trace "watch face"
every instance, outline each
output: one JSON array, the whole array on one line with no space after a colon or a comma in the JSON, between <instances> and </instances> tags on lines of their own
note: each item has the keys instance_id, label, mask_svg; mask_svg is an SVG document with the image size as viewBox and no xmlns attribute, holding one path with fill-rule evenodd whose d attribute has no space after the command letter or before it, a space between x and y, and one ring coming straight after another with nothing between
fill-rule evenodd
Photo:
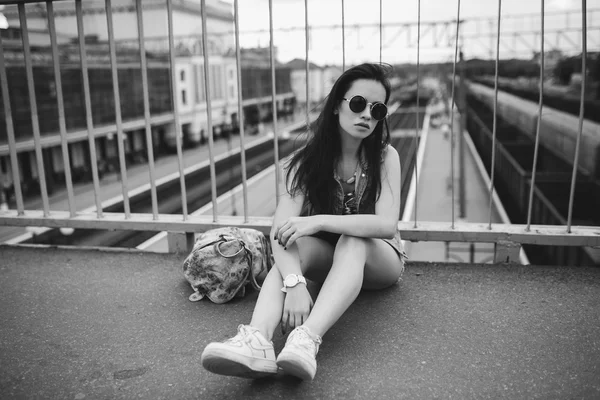
<instances>
[{"instance_id":1,"label":"watch face","mask_svg":"<svg viewBox=\"0 0 600 400\"><path fill-rule=\"evenodd\" d=\"M285 279L284 283L286 287L291 287L295 286L298 282L298 277L295 275L288 275Z\"/></svg>"}]
</instances>

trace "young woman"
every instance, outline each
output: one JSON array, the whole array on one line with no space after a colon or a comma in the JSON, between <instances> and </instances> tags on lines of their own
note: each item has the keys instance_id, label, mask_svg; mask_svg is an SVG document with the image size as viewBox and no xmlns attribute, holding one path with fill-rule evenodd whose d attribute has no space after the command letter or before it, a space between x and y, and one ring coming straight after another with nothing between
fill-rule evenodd
<instances>
[{"instance_id":1,"label":"young woman","mask_svg":"<svg viewBox=\"0 0 600 400\"><path fill-rule=\"evenodd\" d=\"M275 264L265 279L249 325L240 325L236 336L222 343L209 343L202 355L202 364L209 371L220 374L254 378L275 374L280 367L284 372L311 381L316 373L316 357L322 337L354 301L362 288L369 289L385 288L397 282L404 269L405 256L397 227L400 209L400 163L397 151L390 146L386 120L390 86L387 76L389 69L377 64L362 64L345 71L333 86L311 136L304 147L293 154L285 166L285 189L275 213L271 236ZM281 352L276 359L271 339L276 328L280 323L283 332L291 331ZM314 303L306 286L306 278L323 283Z\"/></svg>"}]
</instances>

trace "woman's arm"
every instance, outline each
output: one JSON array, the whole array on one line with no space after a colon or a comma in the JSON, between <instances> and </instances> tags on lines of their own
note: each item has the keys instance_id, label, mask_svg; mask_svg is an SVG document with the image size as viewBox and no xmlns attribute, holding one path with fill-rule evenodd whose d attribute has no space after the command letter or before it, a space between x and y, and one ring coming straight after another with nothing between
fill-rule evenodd
<instances>
[{"instance_id":1,"label":"woman's arm","mask_svg":"<svg viewBox=\"0 0 600 400\"><path fill-rule=\"evenodd\" d=\"M278 220L275 231L273 231L285 246L291 245L300 237L310 235L320 231L324 231L361 237L384 238L392 238L396 233L400 210L400 165L398 152L389 145L382 167L381 181L381 192L375 207L375 214L346 215L342 216L334 215L318 215L303 217L290 217Z\"/></svg>"},{"instance_id":2,"label":"woman's arm","mask_svg":"<svg viewBox=\"0 0 600 400\"><path fill-rule=\"evenodd\" d=\"M286 176L283 170L281 172L280 193L279 202L276 209L270 234L270 238L271 242L274 260L283 278L289 274L301 274L301 269L296 257L288 252L280 242L276 236L279 229L288 218L298 217L301 212L304 200L304 195L298 192L294 197L290 193L290 183L284 182Z\"/></svg>"}]
</instances>

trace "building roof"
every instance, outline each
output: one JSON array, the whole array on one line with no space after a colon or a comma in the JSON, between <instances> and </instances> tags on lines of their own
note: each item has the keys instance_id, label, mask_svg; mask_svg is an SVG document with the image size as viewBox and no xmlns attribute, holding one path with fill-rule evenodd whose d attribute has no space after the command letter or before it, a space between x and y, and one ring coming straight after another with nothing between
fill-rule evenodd
<instances>
[{"instance_id":1,"label":"building roof","mask_svg":"<svg viewBox=\"0 0 600 400\"><path fill-rule=\"evenodd\" d=\"M296 58L285 64L289 68L297 70L300 69L304 70L306 67L306 61L303 59ZM324 68L314 63L309 61L309 67L312 69L321 69Z\"/></svg>"}]
</instances>

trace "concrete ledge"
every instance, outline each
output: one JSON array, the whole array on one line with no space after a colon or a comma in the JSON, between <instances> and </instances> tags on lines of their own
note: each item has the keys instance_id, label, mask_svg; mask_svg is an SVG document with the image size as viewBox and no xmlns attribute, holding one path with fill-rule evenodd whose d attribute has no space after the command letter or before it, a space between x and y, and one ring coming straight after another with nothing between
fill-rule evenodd
<instances>
[{"instance_id":1,"label":"concrete ledge","mask_svg":"<svg viewBox=\"0 0 600 400\"><path fill-rule=\"evenodd\" d=\"M155 253L0 246L1 259L0 274L0 392L3 398L139 398L287 398L399 398L416 399L447 398L600 398L600 269L594 268L409 263L403 279L396 285L380 292L363 292L340 322L326 335L318 357L318 373L314 382L305 384L285 376L254 381L212 375L203 370L198 361L203 347L211 341L224 339L235 333L236 326L249 320L257 293L224 305L187 301L191 291L181 272L182 257ZM278 332L275 337L276 348L281 349L284 340Z\"/></svg>"}]
</instances>

